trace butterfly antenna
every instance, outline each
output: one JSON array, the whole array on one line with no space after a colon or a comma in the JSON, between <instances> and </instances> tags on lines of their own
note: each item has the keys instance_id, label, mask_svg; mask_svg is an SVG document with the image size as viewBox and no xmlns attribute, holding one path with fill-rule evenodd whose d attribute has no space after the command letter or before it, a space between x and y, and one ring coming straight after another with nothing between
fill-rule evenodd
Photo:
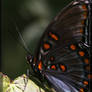
<instances>
[{"instance_id":1,"label":"butterfly antenna","mask_svg":"<svg viewBox=\"0 0 92 92\"><path fill-rule=\"evenodd\" d=\"M16 30L19 36L19 37L21 40L22 45L25 50L30 54L30 51L27 46L25 42L21 33L20 32L18 27L17 26L16 24Z\"/></svg>"}]
</instances>

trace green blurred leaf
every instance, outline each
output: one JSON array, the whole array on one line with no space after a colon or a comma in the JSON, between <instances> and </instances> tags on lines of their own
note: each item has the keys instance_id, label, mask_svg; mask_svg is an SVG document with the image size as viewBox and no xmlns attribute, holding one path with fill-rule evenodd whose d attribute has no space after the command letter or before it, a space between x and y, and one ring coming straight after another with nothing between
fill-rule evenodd
<instances>
[{"instance_id":1,"label":"green blurred leaf","mask_svg":"<svg viewBox=\"0 0 92 92\"><path fill-rule=\"evenodd\" d=\"M21 76L20 76L12 81L13 82L9 82L11 81L8 76L1 73L0 74L0 92L45 92L42 88L38 88L40 87L38 86L24 74Z\"/></svg>"},{"instance_id":2,"label":"green blurred leaf","mask_svg":"<svg viewBox=\"0 0 92 92\"><path fill-rule=\"evenodd\" d=\"M10 84L10 80L8 76L1 73L0 74L0 92L6 92L6 91Z\"/></svg>"}]
</instances>

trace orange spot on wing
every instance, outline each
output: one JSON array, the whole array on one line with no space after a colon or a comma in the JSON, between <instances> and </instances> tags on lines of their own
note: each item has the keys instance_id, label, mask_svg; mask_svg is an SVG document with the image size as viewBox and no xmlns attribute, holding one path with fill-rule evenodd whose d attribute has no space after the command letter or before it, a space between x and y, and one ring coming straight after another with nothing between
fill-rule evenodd
<instances>
[{"instance_id":1,"label":"orange spot on wing","mask_svg":"<svg viewBox=\"0 0 92 92\"><path fill-rule=\"evenodd\" d=\"M41 70L42 70L42 61L40 61L38 65L38 69Z\"/></svg>"},{"instance_id":2,"label":"orange spot on wing","mask_svg":"<svg viewBox=\"0 0 92 92\"><path fill-rule=\"evenodd\" d=\"M83 15L86 20L87 17L87 12L84 12Z\"/></svg>"},{"instance_id":3,"label":"orange spot on wing","mask_svg":"<svg viewBox=\"0 0 92 92\"><path fill-rule=\"evenodd\" d=\"M60 65L61 70L64 72L66 69L67 68L63 65Z\"/></svg>"},{"instance_id":4,"label":"orange spot on wing","mask_svg":"<svg viewBox=\"0 0 92 92\"><path fill-rule=\"evenodd\" d=\"M52 69L56 70L56 66L54 65L52 65L51 68Z\"/></svg>"},{"instance_id":5,"label":"orange spot on wing","mask_svg":"<svg viewBox=\"0 0 92 92\"><path fill-rule=\"evenodd\" d=\"M54 59L53 55L52 57L51 55L50 60L53 61Z\"/></svg>"},{"instance_id":6,"label":"orange spot on wing","mask_svg":"<svg viewBox=\"0 0 92 92\"><path fill-rule=\"evenodd\" d=\"M48 50L50 47L51 46L47 43L44 43L44 49Z\"/></svg>"},{"instance_id":7,"label":"orange spot on wing","mask_svg":"<svg viewBox=\"0 0 92 92\"><path fill-rule=\"evenodd\" d=\"M89 64L89 60L88 59L84 59L84 62L87 64Z\"/></svg>"},{"instance_id":8,"label":"orange spot on wing","mask_svg":"<svg viewBox=\"0 0 92 92\"><path fill-rule=\"evenodd\" d=\"M87 65L86 70L90 71L90 66L88 66Z\"/></svg>"},{"instance_id":9,"label":"orange spot on wing","mask_svg":"<svg viewBox=\"0 0 92 92\"><path fill-rule=\"evenodd\" d=\"M81 27L80 32L81 33L83 33L83 29Z\"/></svg>"},{"instance_id":10,"label":"orange spot on wing","mask_svg":"<svg viewBox=\"0 0 92 92\"><path fill-rule=\"evenodd\" d=\"M54 34L50 32L49 34L54 40L58 40L58 37Z\"/></svg>"},{"instance_id":11,"label":"orange spot on wing","mask_svg":"<svg viewBox=\"0 0 92 92\"><path fill-rule=\"evenodd\" d=\"M82 9L87 10L87 9L86 5L82 5Z\"/></svg>"},{"instance_id":12,"label":"orange spot on wing","mask_svg":"<svg viewBox=\"0 0 92 92\"><path fill-rule=\"evenodd\" d=\"M83 51L79 51L79 55L82 56L86 55L85 54Z\"/></svg>"},{"instance_id":13,"label":"orange spot on wing","mask_svg":"<svg viewBox=\"0 0 92 92\"><path fill-rule=\"evenodd\" d=\"M77 49L76 48L76 46L72 44L71 46L70 44L70 48L73 50Z\"/></svg>"},{"instance_id":14,"label":"orange spot on wing","mask_svg":"<svg viewBox=\"0 0 92 92\"><path fill-rule=\"evenodd\" d=\"M83 83L84 85L88 85L88 81L84 81Z\"/></svg>"},{"instance_id":15,"label":"orange spot on wing","mask_svg":"<svg viewBox=\"0 0 92 92\"><path fill-rule=\"evenodd\" d=\"M82 19L81 24L84 25L85 21L84 19L83 21Z\"/></svg>"},{"instance_id":16,"label":"orange spot on wing","mask_svg":"<svg viewBox=\"0 0 92 92\"><path fill-rule=\"evenodd\" d=\"M88 79L92 79L92 74L88 74Z\"/></svg>"},{"instance_id":17,"label":"orange spot on wing","mask_svg":"<svg viewBox=\"0 0 92 92\"><path fill-rule=\"evenodd\" d=\"M84 89L82 88L81 87L79 92L84 92Z\"/></svg>"}]
</instances>

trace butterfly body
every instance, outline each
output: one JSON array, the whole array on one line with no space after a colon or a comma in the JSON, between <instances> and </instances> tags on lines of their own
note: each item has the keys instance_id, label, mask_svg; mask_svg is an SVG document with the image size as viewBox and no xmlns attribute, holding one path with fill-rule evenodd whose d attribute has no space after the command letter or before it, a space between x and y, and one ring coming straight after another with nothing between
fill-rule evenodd
<instances>
[{"instance_id":1,"label":"butterfly body","mask_svg":"<svg viewBox=\"0 0 92 92\"><path fill-rule=\"evenodd\" d=\"M89 16L89 7L88 9L89 1L87 0L75 0L77 1L73 1L58 14L50 24L45 31L40 41L35 56L31 59L33 60L28 59L29 62L33 68L34 72L38 73L39 77L44 77L50 82L52 86L56 91L57 92L83 92L87 90L88 90L89 80L89 74L90 68L89 63L89 53L87 40L88 40L87 36L88 32L87 27L88 27L88 23L87 23Z\"/></svg>"}]
</instances>

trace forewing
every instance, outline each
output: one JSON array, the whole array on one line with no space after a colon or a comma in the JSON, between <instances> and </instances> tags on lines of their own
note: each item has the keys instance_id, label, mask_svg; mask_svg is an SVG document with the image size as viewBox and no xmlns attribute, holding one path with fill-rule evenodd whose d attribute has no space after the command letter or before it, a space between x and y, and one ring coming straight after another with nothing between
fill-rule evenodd
<instances>
[{"instance_id":1,"label":"forewing","mask_svg":"<svg viewBox=\"0 0 92 92\"><path fill-rule=\"evenodd\" d=\"M90 11L88 7L89 5L89 1L87 0L75 0L77 1L73 1L62 10L54 19L47 28L44 33L41 39L40 40L39 45L36 51L37 51L35 56L36 58L36 60L40 61L41 58L48 54L49 51L50 53L50 50L54 48L54 49L58 47L59 46L63 48L64 47L65 47L70 44L75 43L82 43L84 44L86 39L86 43L88 39L87 38L88 32L89 30L87 29L88 23L89 13ZM34 62L35 64L35 59Z\"/></svg>"},{"instance_id":2,"label":"forewing","mask_svg":"<svg viewBox=\"0 0 92 92\"><path fill-rule=\"evenodd\" d=\"M83 40L83 38L86 38L86 36L85 32L86 28L88 25L87 21L89 14L88 14L89 12L87 0L83 1L85 0L81 0L79 1L74 1L72 2L67 6L58 14L47 28L42 38L44 40L42 41L47 41L51 39L49 38L55 39L53 40L58 40L57 44L58 43L59 44L66 45L71 42L79 42ZM53 37L52 34L56 35L57 38Z\"/></svg>"}]
</instances>

